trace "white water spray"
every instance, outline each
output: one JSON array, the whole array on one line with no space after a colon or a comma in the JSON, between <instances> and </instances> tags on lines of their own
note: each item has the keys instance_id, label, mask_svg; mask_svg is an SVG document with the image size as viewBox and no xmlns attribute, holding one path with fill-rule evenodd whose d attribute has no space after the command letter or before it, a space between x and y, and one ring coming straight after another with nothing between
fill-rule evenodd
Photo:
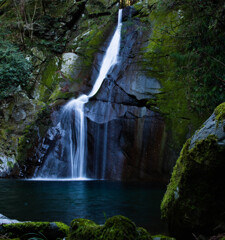
<instances>
[{"instance_id":1,"label":"white water spray","mask_svg":"<svg viewBox=\"0 0 225 240\"><path fill-rule=\"evenodd\" d=\"M122 10L119 10L117 28L107 49L100 69L99 74L93 87L90 93L87 95L84 94L76 99L72 100L63 107L62 114L62 118L63 124L68 124L71 128L69 132L69 136L65 136L63 143L69 145L64 149L67 149L67 158L70 158L71 170L70 176L72 179L77 178L86 178L86 145L87 138L86 119L84 115L84 105L88 102L90 98L94 96L100 88L109 71L118 61L118 57L120 46L120 41L122 22Z\"/></svg>"}]
</instances>

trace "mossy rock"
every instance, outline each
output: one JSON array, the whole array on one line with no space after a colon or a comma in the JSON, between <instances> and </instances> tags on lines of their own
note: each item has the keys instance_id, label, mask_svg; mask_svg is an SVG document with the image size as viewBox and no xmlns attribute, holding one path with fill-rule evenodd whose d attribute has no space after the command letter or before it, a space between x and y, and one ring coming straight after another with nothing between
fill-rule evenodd
<instances>
[{"instance_id":1,"label":"mossy rock","mask_svg":"<svg viewBox=\"0 0 225 240\"><path fill-rule=\"evenodd\" d=\"M104 226L98 225L94 222L90 220L84 219L76 219L72 221L71 226L69 237L68 236L69 240L152 240L151 236L145 229L136 227L136 225L129 219L123 216L115 216L106 220Z\"/></svg>"},{"instance_id":2,"label":"mossy rock","mask_svg":"<svg viewBox=\"0 0 225 240\"><path fill-rule=\"evenodd\" d=\"M216 116L216 120L219 121L221 121L225 119L225 102L221 104L215 109L215 111L214 112Z\"/></svg>"},{"instance_id":3,"label":"mossy rock","mask_svg":"<svg viewBox=\"0 0 225 240\"><path fill-rule=\"evenodd\" d=\"M27 125L24 131L23 130L23 135L20 137L17 150L17 155L16 159L20 169L20 173L22 177L32 177L34 173L36 166L39 165L36 153L37 148L40 142L40 138L44 137L48 129L51 124L51 120L50 118L52 109L48 106L46 105L44 108L37 113L36 120Z\"/></svg>"},{"instance_id":4,"label":"mossy rock","mask_svg":"<svg viewBox=\"0 0 225 240\"><path fill-rule=\"evenodd\" d=\"M74 219L71 224L71 228L69 236L69 239L80 239L84 240L95 239L98 234L98 232L99 228L101 227L94 222L90 220L86 219Z\"/></svg>"},{"instance_id":5,"label":"mossy rock","mask_svg":"<svg viewBox=\"0 0 225 240\"><path fill-rule=\"evenodd\" d=\"M23 239L27 239L29 235L29 237L35 237L39 236L39 238L42 238L42 235L49 240L54 240L59 238L63 238L67 236L69 229L69 228L66 224L59 222L51 222L53 223L47 222L26 222L24 223L20 223L6 224L1 226L0 230L0 234L6 236L10 239L17 238Z\"/></svg>"},{"instance_id":6,"label":"mossy rock","mask_svg":"<svg viewBox=\"0 0 225 240\"><path fill-rule=\"evenodd\" d=\"M225 163L224 159L225 153L225 143L222 141L225 137L221 122L219 129L215 127L217 123L213 114L206 122L207 126L203 126L200 130L196 132L194 136L186 142L181 152L173 171L171 179L161 205L162 218L166 220L169 226L170 233L176 237L184 239L190 239L193 233L197 235L200 234L211 236L217 233L225 231L225 193L224 189L225 185ZM211 131L211 136L207 133ZM207 127L210 124L211 128ZM214 130L215 135L212 134Z\"/></svg>"}]
</instances>

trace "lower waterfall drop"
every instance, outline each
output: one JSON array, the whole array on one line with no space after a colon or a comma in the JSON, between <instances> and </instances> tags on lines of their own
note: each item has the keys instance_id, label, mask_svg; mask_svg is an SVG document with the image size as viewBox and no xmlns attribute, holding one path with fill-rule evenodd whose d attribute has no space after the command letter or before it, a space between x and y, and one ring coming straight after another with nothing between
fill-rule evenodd
<instances>
[{"instance_id":1,"label":"lower waterfall drop","mask_svg":"<svg viewBox=\"0 0 225 240\"><path fill-rule=\"evenodd\" d=\"M62 178L80 179L84 179L88 177L86 173L86 169L87 135L86 118L84 115L84 105L88 102L90 98L94 96L100 88L109 71L118 61L118 56L120 48L121 31L122 23L122 9L120 9L118 15L118 21L116 29L111 41L107 49L102 62L100 69L99 74L91 91L88 95L84 94L77 98L70 101L63 107L61 112L60 121L57 126L57 131L59 131L61 136L61 150L60 158L62 159L67 158L67 164L70 164L70 168L67 169L66 172ZM60 178L58 171L61 167L60 168L60 163L54 163L54 154L59 154L57 147L60 148L57 145L52 154L46 160L42 168L38 171L37 176L39 178Z\"/></svg>"}]
</instances>

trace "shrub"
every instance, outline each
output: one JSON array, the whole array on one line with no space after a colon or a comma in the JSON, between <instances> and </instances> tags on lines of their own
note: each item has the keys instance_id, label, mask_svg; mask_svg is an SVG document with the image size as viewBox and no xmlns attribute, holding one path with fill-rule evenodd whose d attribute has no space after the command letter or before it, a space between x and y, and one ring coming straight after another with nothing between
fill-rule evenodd
<instances>
[{"instance_id":1,"label":"shrub","mask_svg":"<svg viewBox=\"0 0 225 240\"><path fill-rule=\"evenodd\" d=\"M16 90L18 86L22 86L20 87L25 90L28 85L31 74L31 65L28 60L26 60L24 56L20 50L15 46L7 40L1 40L0 38L0 100L8 96Z\"/></svg>"}]
</instances>

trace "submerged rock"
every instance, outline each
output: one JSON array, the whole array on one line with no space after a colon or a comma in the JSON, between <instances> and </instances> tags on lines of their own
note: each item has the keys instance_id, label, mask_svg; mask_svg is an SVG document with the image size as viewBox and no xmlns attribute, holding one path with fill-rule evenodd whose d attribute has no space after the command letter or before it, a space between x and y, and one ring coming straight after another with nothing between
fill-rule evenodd
<instances>
[{"instance_id":1,"label":"submerged rock","mask_svg":"<svg viewBox=\"0 0 225 240\"><path fill-rule=\"evenodd\" d=\"M225 193L224 189L225 185L225 156L225 103L224 103L217 107L212 116L205 122L200 130L196 132L192 138L187 141L182 150L179 158L174 168L172 176L165 195L161 205L162 217L167 221L171 234L183 239L189 239L194 233L197 237L200 233L208 236L223 232L225 231Z\"/></svg>"}]
</instances>

